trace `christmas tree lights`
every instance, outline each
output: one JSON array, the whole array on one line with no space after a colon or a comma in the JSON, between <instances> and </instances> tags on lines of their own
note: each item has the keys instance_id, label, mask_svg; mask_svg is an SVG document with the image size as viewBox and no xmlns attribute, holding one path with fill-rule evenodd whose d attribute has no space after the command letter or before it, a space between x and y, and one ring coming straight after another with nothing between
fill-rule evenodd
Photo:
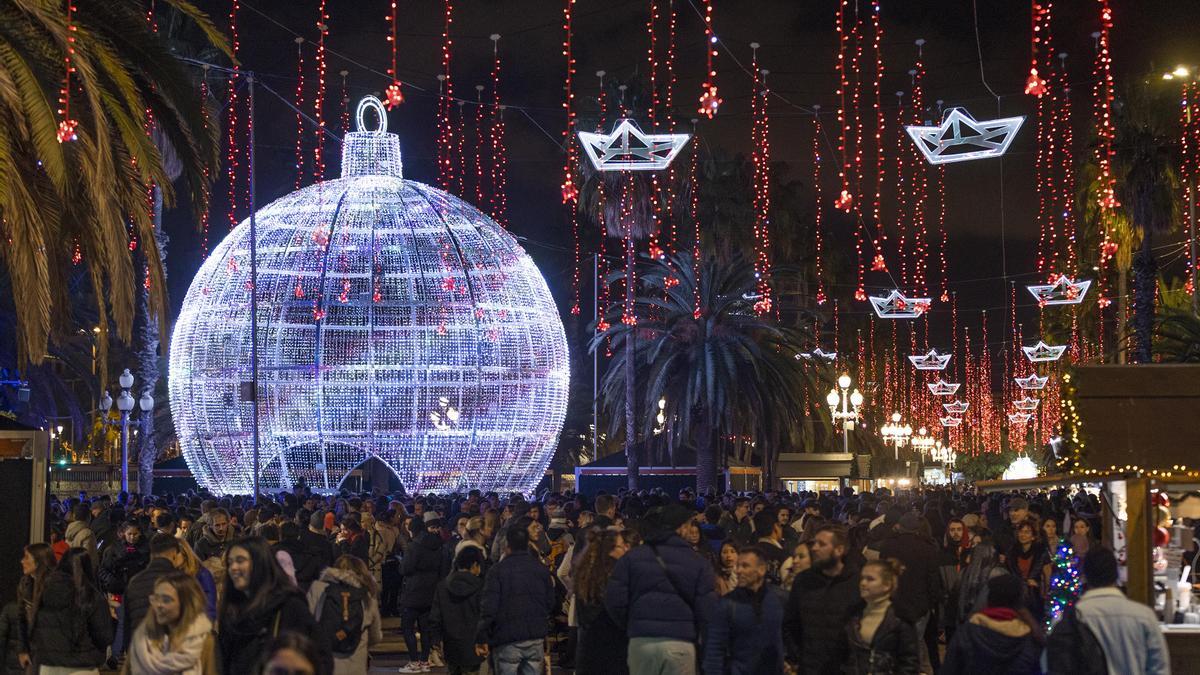
<instances>
[{"instance_id":1,"label":"christmas tree lights","mask_svg":"<svg viewBox=\"0 0 1200 675\"><path fill-rule=\"evenodd\" d=\"M484 213L442 191L401 177L399 145L395 135L361 129L345 137L342 178L310 186L273 202L257 213L260 479L263 490L289 489L301 480L317 492L335 493L348 473L373 456L394 470L409 492L465 490L531 491L541 478L555 448L565 414L569 373L565 333L546 283L520 245ZM170 347L170 399L185 459L202 486L219 494L246 494L252 486L250 423L253 403L244 395L250 379L249 222L245 220L213 250L188 289ZM293 293L297 276L311 289L303 299Z\"/></svg>"},{"instance_id":2,"label":"christmas tree lights","mask_svg":"<svg viewBox=\"0 0 1200 675\"><path fill-rule=\"evenodd\" d=\"M1080 561L1073 548L1066 540L1060 539L1052 556L1052 569L1049 583L1045 623L1048 629L1053 627L1061 617L1064 611L1075 604L1084 589L1080 572Z\"/></svg>"}]
</instances>

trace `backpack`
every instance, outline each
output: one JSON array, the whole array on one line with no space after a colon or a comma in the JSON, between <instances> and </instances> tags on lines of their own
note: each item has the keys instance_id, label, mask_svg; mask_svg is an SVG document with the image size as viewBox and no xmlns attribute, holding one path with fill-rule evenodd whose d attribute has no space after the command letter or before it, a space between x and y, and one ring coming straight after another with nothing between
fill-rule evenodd
<instances>
[{"instance_id":1,"label":"backpack","mask_svg":"<svg viewBox=\"0 0 1200 675\"><path fill-rule=\"evenodd\" d=\"M337 656L350 656L357 650L365 622L364 612L365 590L347 584L330 583L324 591L318 609L316 635L329 636L331 651Z\"/></svg>"},{"instance_id":2,"label":"backpack","mask_svg":"<svg viewBox=\"0 0 1200 675\"><path fill-rule=\"evenodd\" d=\"M1107 661L1102 647L1092 630L1085 625L1077 616L1076 608L1072 605L1066 609L1047 637L1046 644L1046 675L1108 675Z\"/></svg>"}]
</instances>

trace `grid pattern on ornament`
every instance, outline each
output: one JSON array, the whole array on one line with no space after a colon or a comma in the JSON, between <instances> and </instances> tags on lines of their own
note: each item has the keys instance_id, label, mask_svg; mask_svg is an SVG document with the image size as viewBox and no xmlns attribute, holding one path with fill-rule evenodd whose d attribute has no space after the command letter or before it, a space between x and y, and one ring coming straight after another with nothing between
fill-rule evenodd
<instances>
[{"instance_id":1,"label":"grid pattern on ornament","mask_svg":"<svg viewBox=\"0 0 1200 675\"><path fill-rule=\"evenodd\" d=\"M348 133L343 178L313 185L279 199L258 212L260 484L264 490L292 487L301 479L315 491L336 491L346 476L369 457L378 457L396 473L408 491L443 491L467 489L531 491L545 473L565 417L569 370L564 329L545 281L523 248L490 218L460 199L424 184L401 179L398 139L389 133ZM220 494L251 491L251 404L239 394L251 377L249 221L243 221L209 256L189 288L175 330L170 354L172 407L185 457L201 485Z\"/></svg>"}]
</instances>

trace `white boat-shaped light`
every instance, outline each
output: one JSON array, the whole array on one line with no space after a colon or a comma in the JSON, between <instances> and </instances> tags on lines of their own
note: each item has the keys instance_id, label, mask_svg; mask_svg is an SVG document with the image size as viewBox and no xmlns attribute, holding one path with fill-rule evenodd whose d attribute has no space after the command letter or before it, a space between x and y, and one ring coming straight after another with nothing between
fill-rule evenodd
<instances>
[{"instance_id":1,"label":"white boat-shaped light","mask_svg":"<svg viewBox=\"0 0 1200 675\"><path fill-rule=\"evenodd\" d=\"M811 352L801 352L795 357L800 360L801 358L810 360L814 359L825 360L831 362L835 361L837 357L837 352L825 352L818 347Z\"/></svg>"},{"instance_id":2,"label":"white boat-shaped light","mask_svg":"<svg viewBox=\"0 0 1200 675\"><path fill-rule=\"evenodd\" d=\"M1013 413L1008 413L1007 417L1010 423L1016 425L1027 423L1033 417L1032 414L1024 412L1015 412Z\"/></svg>"},{"instance_id":3,"label":"white boat-shaped light","mask_svg":"<svg viewBox=\"0 0 1200 675\"><path fill-rule=\"evenodd\" d=\"M1023 352L1029 361L1034 363L1056 361L1060 359L1067 349L1067 345L1057 346L1047 345L1044 341L1040 341L1035 345L1022 347Z\"/></svg>"},{"instance_id":4,"label":"white boat-shaped light","mask_svg":"<svg viewBox=\"0 0 1200 675\"><path fill-rule=\"evenodd\" d=\"M932 394L936 396L952 396L961 388L961 383L950 383L939 378L937 382L931 383L926 383Z\"/></svg>"},{"instance_id":5,"label":"white boat-shaped light","mask_svg":"<svg viewBox=\"0 0 1200 675\"><path fill-rule=\"evenodd\" d=\"M1037 300L1040 306L1051 305L1064 305L1081 303L1090 287L1092 280L1073 280L1064 275L1060 275L1052 284L1040 285L1031 285L1025 286Z\"/></svg>"},{"instance_id":6,"label":"white boat-shaped light","mask_svg":"<svg viewBox=\"0 0 1200 675\"><path fill-rule=\"evenodd\" d=\"M1026 390L1039 390L1045 387L1049 377L1045 376L1040 377L1036 374L1032 374L1025 378L1017 377L1013 379L1019 387Z\"/></svg>"},{"instance_id":7,"label":"white boat-shaped light","mask_svg":"<svg viewBox=\"0 0 1200 675\"><path fill-rule=\"evenodd\" d=\"M991 120L977 121L962 108L948 108L944 114L941 124L937 126L908 125L906 130L930 164L938 165L1000 156L1004 154L1015 137L1025 118L1021 116Z\"/></svg>"},{"instance_id":8,"label":"white boat-shaped light","mask_svg":"<svg viewBox=\"0 0 1200 675\"><path fill-rule=\"evenodd\" d=\"M951 355L947 354L943 355L938 353L936 349L931 349L926 355L911 355L907 357L913 365L919 370L944 370L950 361Z\"/></svg>"},{"instance_id":9,"label":"white boat-shaped light","mask_svg":"<svg viewBox=\"0 0 1200 675\"><path fill-rule=\"evenodd\" d=\"M1031 412L1037 409L1040 403L1040 399L1033 397L1022 397L1024 398L1014 400L1013 405L1018 411L1027 412Z\"/></svg>"},{"instance_id":10,"label":"white boat-shaped light","mask_svg":"<svg viewBox=\"0 0 1200 675\"><path fill-rule=\"evenodd\" d=\"M969 407L969 403L966 401L955 401L948 404L943 404L943 407L947 413L955 415L960 415L966 412Z\"/></svg>"},{"instance_id":11,"label":"white boat-shaped light","mask_svg":"<svg viewBox=\"0 0 1200 675\"><path fill-rule=\"evenodd\" d=\"M940 424L945 427L959 427L962 423L962 418L949 415L951 416L939 417Z\"/></svg>"},{"instance_id":12,"label":"white boat-shaped light","mask_svg":"<svg viewBox=\"0 0 1200 675\"><path fill-rule=\"evenodd\" d=\"M593 166L599 171L654 171L666 169L689 140L691 134L647 134L642 132L632 120L624 118L618 120L612 132L608 134L578 132L579 139Z\"/></svg>"},{"instance_id":13,"label":"white boat-shaped light","mask_svg":"<svg viewBox=\"0 0 1200 675\"><path fill-rule=\"evenodd\" d=\"M886 296L869 296L870 301L876 313L880 318L889 319L911 319L919 317L930 308L932 302L930 298L907 298L899 290L893 290Z\"/></svg>"}]
</instances>

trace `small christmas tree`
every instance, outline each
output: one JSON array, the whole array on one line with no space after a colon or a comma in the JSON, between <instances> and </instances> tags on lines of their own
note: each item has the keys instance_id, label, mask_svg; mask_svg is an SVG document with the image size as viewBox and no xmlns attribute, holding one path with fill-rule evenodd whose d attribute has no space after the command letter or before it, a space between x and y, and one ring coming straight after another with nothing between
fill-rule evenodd
<instances>
[{"instance_id":1,"label":"small christmas tree","mask_svg":"<svg viewBox=\"0 0 1200 675\"><path fill-rule=\"evenodd\" d=\"M1061 539L1052 557L1052 569L1048 593L1046 619L1047 628L1052 627L1061 617L1063 612L1075 603L1081 593L1082 587L1079 568L1079 560L1072 547L1066 540Z\"/></svg>"}]
</instances>

